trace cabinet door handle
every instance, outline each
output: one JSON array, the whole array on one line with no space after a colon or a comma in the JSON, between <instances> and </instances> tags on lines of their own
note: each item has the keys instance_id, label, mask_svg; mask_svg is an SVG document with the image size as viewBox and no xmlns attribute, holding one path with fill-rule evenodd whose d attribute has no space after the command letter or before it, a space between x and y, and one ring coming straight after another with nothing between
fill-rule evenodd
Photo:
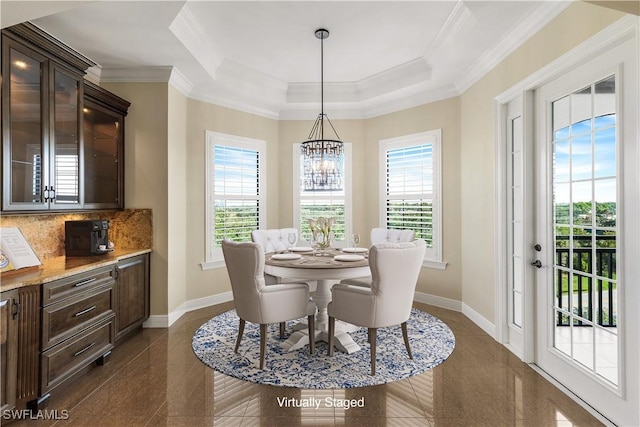
<instances>
[{"instance_id":1,"label":"cabinet door handle","mask_svg":"<svg viewBox=\"0 0 640 427\"><path fill-rule=\"evenodd\" d=\"M86 309L80 311L76 313L75 313L74 317L78 317L90 312L97 308L98 307L94 305Z\"/></svg>"},{"instance_id":2,"label":"cabinet door handle","mask_svg":"<svg viewBox=\"0 0 640 427\"><path fill-rule=\"evenodd\" d=\"M98 279L95 278L92 278L90 279L76 283L75 285L74 283L74 287L79 287L84 286L93 282Z\"/></svg>"},{"instance_id":3,"label":"cabinet door handle","mask_svg":"<svg viewBox=\"0 0 640 427\"><path fill-rule=\"evenodd\" d=\"M18 301L14 300L13 299L12 310L12 318L15 320L20 312L20 304Z\"/></svg>"},{"instance_id":4,"label":"cabinet door handle","mask_svg":"<svg viewBox=\"0 0 640 427\"><path fill-rule=\"evenodd\" d=\"M96 343L95 342L91 344L78 351L74 353L74 357L77 356L78 356L87 351L94 346L95 346Z\"/></svg>"}]
</instances>

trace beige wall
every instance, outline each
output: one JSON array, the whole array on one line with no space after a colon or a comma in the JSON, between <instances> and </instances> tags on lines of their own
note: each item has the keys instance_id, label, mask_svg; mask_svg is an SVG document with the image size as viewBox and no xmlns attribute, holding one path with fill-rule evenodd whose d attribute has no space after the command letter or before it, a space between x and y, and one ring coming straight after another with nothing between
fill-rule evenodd
<instances>
[{"instance_id":1,"label":"beige wall","mask_svg":"<svg viewBox=\"0 0 640 427\"><path fill-rule=\"evenodd\" d=\"M168 200L167 196L168 180L167 157L167 127L166 123L168 103L166 83L106 83L101 86L132 103L125 121L125 207L130 208L151 208L153 217L153 251L151 255L151 296L150 309L151 315L167 314L168 266L169 259L168 246Z\"/></svg>"},{"instance_id":2,"label":"beige wall","mask_svg":"<svg viewBox=\"0 0 640 427\"><path fill-rule=\"evenodd\" d=\"M489 321L494 322L495 300L495 282L494 259L490 254L495 254L494 235L494 200L495 138L493 126L493 99L515 84L623 16L622 13L581 2L577 2L568 7L552 21L461 96L461 114L462 120L460 153L461 183L461 211L462 239L461 249L462 279L462 302Z\"/></svg>"},{"instance_id":3,"label":"beige wall","mask_svg":"<svg viewBox=\"0 0 640 427\"><path fill-rule=\"evenodd\" d=\"M167 289L168 297L168 311L170 312L180 307L186 300L188 283L186 279L187 251L187 224L188 204L186 188L188 188L187 173L188 169L187 160L187 98L172 86L168 85L168 110L167 114L168 132L168 156L167 160L168 180L167 186L168 200L168 257L170 261L168 265Z\"/></svg>"}]
</instances>

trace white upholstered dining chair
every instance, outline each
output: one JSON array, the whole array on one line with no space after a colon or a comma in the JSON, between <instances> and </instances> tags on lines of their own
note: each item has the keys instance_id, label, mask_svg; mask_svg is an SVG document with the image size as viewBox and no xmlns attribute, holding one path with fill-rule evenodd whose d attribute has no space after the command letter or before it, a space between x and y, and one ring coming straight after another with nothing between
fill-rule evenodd
<instances>
[{"instance_id":1,"label":"white upholstered dining chair","mask_svg":"<svg viewBox=\"0 0 640 427\"><path fill-rule=\"evenodd\" d=\"M239 330L234 352L237 352L240 345L246 320L260 325L260 369L263 369L266 349L267 325L273 323L280 323L280 338L283 339L284 327L284 322L307 316L310 336L314 334L315 305L309 298L309 289L307 284L302 283L265 286L264 275L265 254L259 244L251 242L239 243L223 239L222 248L226 266L230 278L235 308L240 319ZM315 343L310 339L310 354L315 352Z\"/></svg>"},{"instance_id":2,"label":"white upholstered dining chair","mask_svg":"<svg viewBox=\"0 0 640 427\"><path fill-rule=\"evenodd\" d=\"M371 231L370 238L371 244L373 245L381 243L395 243L410 242L415 239L415 233L413 230L405 229L374 228L373 228Z\"/></svg>"},{"instance_id":3,"label":"white upholstered dining chair","mask_svg":"<svg viewBox=\"0 0 640 427\"><path fill-rule=\"evenodd\" d=\"M383 243L397 243L410 242L415 239L415 233L413 230L403 229L373 228L371 231L370 239L372 245ZM343 280L339 283L343 284L356 286L369 287L372 279L370 275L365 277L352 278Z\"/></svg>"},{"instance_id":4,"label":"white upholstered dining chair","mask_svg":"<svg viewBox=\"0 0 640 427\"><path fill-rule=\"evenodd\" d=\"M404 342L410 359L413 359L409 342L406 323L410 316L417 281L426 249L425 240L415 240L411 242L397 243L384 243L373 245L369 252L369 261L372 278L370 288L343 284L334 285L332 289L332 301L328 304L329 328L329 356L333 356L333 345L336 319L359 326L368 328L371 357L371 375L375 375L376 355L376 334L378 328L401 325Z\"/></svg>"},{"instance_id":5,"label":"white upholstered dining chair","mask_svg":"<svg viewBox=\"0 0 640 427\"><path fill-rule=\"evenodd\" d=\"M293 228L283 228L281 229L263 229L253 230L251 234L252 241L261 245L265 253L283 251L289 249L288 237L289 233L294 233L296 237L296 241L295 246L299 239L299 233L297 229ZM271 274L265 274L265 279L266 285L269 285L283 283L307 283L315 290L315 282L311 283L304 280L293 278L282 278L270 275Z\"/></svg>"}]
</instances>

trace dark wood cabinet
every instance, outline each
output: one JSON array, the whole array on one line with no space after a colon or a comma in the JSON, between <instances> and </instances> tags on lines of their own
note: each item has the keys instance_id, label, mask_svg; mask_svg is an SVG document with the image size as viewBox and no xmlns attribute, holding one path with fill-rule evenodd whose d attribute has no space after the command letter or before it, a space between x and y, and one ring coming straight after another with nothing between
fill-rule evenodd
<instances>
[{"instance_id":1,"label":"dark wood cabinet","mask_svg":"<svg viewBox=\"0 0 640 427\"><path fill-rule=\"evenodd\" d=\"M1 385L0 392L0 411L9 410L17 406L22 406L38 397L39 391L39 379L37 374L39 370L40 348L39 336L40 332L40 286L30 286L17 289L0 294L0 362L1 369L0 376Z\"/></svg>"},{"instance_id":2,"label":"dark wood cabinet","mask_svg":"<svg viewBox=\"0 0 640 427\"><path fill-rule=\"evenodd\" d=\"M41 285L43 289L42 323L41 394L44 395L85 367L109 354L115 343L114 314L114 297L115 275L113 266L106 266Z\"/></svg>"},{"instance_id":3,"label":"dark wood cabinet","mask_svg":"<svg viewBox=\"0 0 640 427\"><path fill-rule=\"evenodd\" d=\"M73 378L92 364L103 365L118 341L140 327L149 316L149 294L150 288L149 253L142 252L135 255L123 257L107 265L89 266L82 271L65 277L13 289L0 293L0 412L13 409L42 409L56 387Z\"/></svg>"},{"instance_id":4,"label":"dark wood cabinet","mask_svg":"<svg viewBox=\"0 0 640 427\"><path fill-rule=\"evenodd\" d=\"M149 316L149 254L144 254L120 261L117 265L116 304L116 339L118 340L127 335L128 333L141 326Z\"/></svg>"},{"instance_id":5,"label":"dark wood cabinet","mask_svg":"<svg viewBox=\"0 0 640 427\"><path fill-rule=\"evenodd\" d=\"M2 99L2 208L3 212L54 211L124 208L124 118L130 103L84 80L85 70L95 63L52 37L32 24L26 23L2 29Z\"/></svg>"},{"instance_id":6,"label":"dark wood cabinet","mask_svg":"<svg viewBox=\"0 0 640 427\"><path fill-rule=\"evenodd\" d=\"M84 141L84 172L83 176L84 188L84 204L86 209L119 208L124 208L124 119L130 106L129 102L89 82L84 82L84 89L83 131Z\"/></svg>"},{"instance_id":7,"label":"dark wood cabinet","mask_svg":"<svg viewBox=\"0 0 640 427\"><path fill-rule=\"evenodd\" d=\"M17 294L17 290L1 293L0 296L0 411L3 412L15 408L17 395L17 360L18 358L17 315L19 308Z\"/></svg>"}]
</instances>

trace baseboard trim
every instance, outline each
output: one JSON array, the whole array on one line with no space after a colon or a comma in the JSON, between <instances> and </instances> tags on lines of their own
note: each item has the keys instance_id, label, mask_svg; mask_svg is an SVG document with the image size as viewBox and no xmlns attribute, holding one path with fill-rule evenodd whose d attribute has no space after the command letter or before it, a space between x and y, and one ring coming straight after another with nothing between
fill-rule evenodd
<instances>
[{"instance_id":1,"label":"baseboard trim","mask_svg":"<svg viewBox=\"0 0 640 427\"><path fill-rule=\"evenodd\" d=\"M228 291L223 293L195 299L186 301L167 315L152 315L143 325L144 328L168 328L178 320L186 313L192 311L222 303L229 302L233 300L232 292Z\"/></svg>"},{"instance_id":2,"label":"baseboard trim","mask_svg":"<svg viewBox=\"0 0 640 427\"><path fill-rule=\"evenodd\" d=\"M438 307L460 312L462 311L462 303L459 301L447 298L425 293L419 292L415 292L414 297L414 301L417 302L432 305Z\"/></svg>"},{"instance_id":3,"label":"baseboard trim","mask_svg":"<svg viewBox=\"0 0 640 427\"><path fill-rule=\"evenodd\" d=\"M199 309L222 303L233 301L233 295L231 291L227 291L220 294L213 295L192 300L185 302L186 313L188 312Z\"/></svg>"},{"instance_id":4,"label":"baseboard trim","mask_svg":"<svg viewBox=\"0 0 640 427\"><path fill-rule=\"evenodd\" d=\"M166 328L169 326L168 321L168 315L151 315L143 324L143 328Z\"/></svg>"},{"instance_id":5,"label":"baseboard trim","mask_svg":"<svg viewBox=\"0 0 640 427\"><path fill-rule=\"evenodd\" d=\"M228 291L223 293L195 299L186 301L167 315L152 315L143 325L144 328L168 328L188 312L207 307L227 302L233 301L233 297L232 292ZM416 292L414 296L414 301L454 311L461 312L481 328L485 332L495 339L495 327L492 323L465 304L460 301L421 292Z\"/></svg>"},{"instance_id":6,"label":"baseboard trim","mask_svg":"<svg viewBox=\"0 0 640 427\"><path fill-rule=\"evenodd\" d=\"M462 313L467 317L479 327L486 333L494 339L496 339L496 329L494 324L485 318L466 304L462 303Z\"/></svg>"}]
</instances>

